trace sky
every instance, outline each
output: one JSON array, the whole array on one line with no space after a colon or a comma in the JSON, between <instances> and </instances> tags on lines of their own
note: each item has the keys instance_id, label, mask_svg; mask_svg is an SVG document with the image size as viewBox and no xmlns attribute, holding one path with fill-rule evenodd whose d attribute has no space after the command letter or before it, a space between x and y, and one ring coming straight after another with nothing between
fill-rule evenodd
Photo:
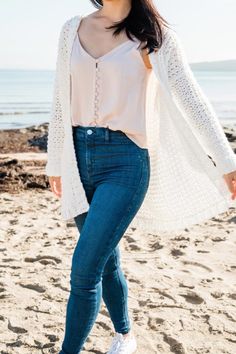
<instances>
[{"instance_id":1,"label":"sky","mask_svg":"<svg viewBox=\"0 0 236 354\"><path fill-rule=\"evenodd\" d=\"M69 18L79 14L86 15L96 10L88 0L0 0L0 69L45 69L54 70L55 66L58 36L62 25ZM171 26L177 33L182 41L189 62L214 61L221 60L236 59L236 48L235 43L236 23L235 19L236 9L236 0L154 0L155 5L163 17L168 21Z\"/></svg>"}]
</instances>

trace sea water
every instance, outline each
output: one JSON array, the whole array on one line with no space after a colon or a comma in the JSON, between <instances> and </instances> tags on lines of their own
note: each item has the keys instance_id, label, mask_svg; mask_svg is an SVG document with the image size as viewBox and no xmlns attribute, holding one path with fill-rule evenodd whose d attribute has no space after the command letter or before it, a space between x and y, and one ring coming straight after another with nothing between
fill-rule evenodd
<instances>
[{"instance_id":1,"label":"sea water","mask_svg":"<svg viewBox=\"0 0 236 354\"><path fill-rule=\"evenodd\" d=\"M50 114L53 91L53 84L55 72L50 70L0 70L0 129L8 129L21 128L48 122L50 119ZM218 117L222 123L236 123L236 72L232 71L199 71L193 71L195 77L212 104Z\"/></svg>"}]
</instances>

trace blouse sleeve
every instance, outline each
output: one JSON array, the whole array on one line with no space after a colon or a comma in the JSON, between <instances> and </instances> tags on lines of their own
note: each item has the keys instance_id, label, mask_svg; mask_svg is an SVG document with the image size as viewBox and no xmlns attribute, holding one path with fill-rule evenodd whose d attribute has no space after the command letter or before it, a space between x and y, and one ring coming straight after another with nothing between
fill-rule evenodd
<instances>
[{"instance_id":1,"label":"blouse sleeve","mask_svg":"<svg viewBox=\"0 0 236 354\"><path fill-rule=\"evenodd\" d=\"M223 175L236 170L236 157L228 141L221 124L209 100L204 93L194 76L189 64L181 41L177 34L171 29L168 40L167 71L168 78L171 94L185 117L195 135L203 146L207 154L211 156L216 164L216 167Z\"/></svg>"},{"instance_id":2,"label":"blouse sleeve","mask_svg":"<svg viewBox=\"0 0 236 354\"><path fill-rule=\"evenodd\" d=\"M47 176L61 176L61 154L63 145L64 137L64 128L62 116L62 108L60 96L60 74L62 50L62 42L63 32L64 26L63 26L60 33L58 41L57 50L56 68L55 73L53 87L53 92L51 109L50 114L50 120L48 128L47 153L47 162L45 170Z\"/></svg>"}]
</instances>

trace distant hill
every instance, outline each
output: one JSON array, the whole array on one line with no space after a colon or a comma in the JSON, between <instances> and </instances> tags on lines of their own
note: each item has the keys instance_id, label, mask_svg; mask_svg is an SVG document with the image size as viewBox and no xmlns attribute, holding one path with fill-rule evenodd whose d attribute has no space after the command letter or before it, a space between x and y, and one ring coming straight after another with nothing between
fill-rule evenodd
<instances>
[{"instance_id":1,"label":"distant hill","mask_svg":"<svg viewBox=\"0 0 236 354\"><path fill-rule=\"evenodd\" d=\"M224 61L201 62L195 63L190 63L190 65L193 70L206 71L236 71L236 60L226 60Z\"/></svg>"}]
</instances>

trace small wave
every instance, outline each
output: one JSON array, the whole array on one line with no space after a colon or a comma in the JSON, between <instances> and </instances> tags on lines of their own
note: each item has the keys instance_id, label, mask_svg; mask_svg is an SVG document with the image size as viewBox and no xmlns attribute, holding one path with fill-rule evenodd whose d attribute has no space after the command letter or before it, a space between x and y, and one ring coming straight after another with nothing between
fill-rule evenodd
<instances>
[{"instance_id":1,"label":"small wave","mask_svg":"<svg viewBox=\"0 0 236 354\"><path fill-rule=\"evenodd\" d=\"M13 115L21 115L36 114L47 114L51 112L48 110L44 110L46 111L21 111L5 112L0 112L0 116Z\"/></svg>"},{"instance_id":2,"label":"small wave","mask_svg":"<svg viewBox=\"0 0 236 354\"><path fill-rule=\"evenodd\" d=\"M51 103L51 101L44 101L40 102L34 101L31 102L27 101L23 102L25 101L11 101L9 102L0 102L0 105L11 105L9 106L16 105L18 106L23 105L28 105L26 106L35 105L50 105Z\"/></svg>"}]
</instances>

